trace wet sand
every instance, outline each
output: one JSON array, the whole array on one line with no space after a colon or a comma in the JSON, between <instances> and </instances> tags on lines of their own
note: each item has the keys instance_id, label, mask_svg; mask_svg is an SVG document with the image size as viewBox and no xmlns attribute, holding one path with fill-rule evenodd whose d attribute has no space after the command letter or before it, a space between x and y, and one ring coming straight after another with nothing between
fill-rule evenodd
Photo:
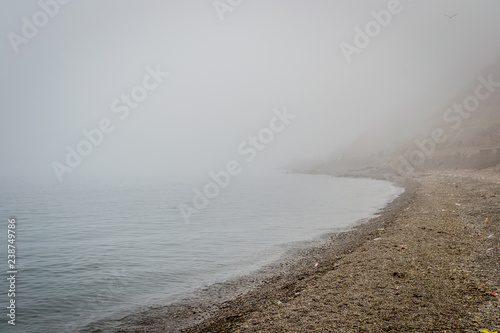
<instances>
[{"instance_id":1,"label":"wet sand","mask_svg":"<svg viewBox=\"0 0 500 333\"><path fill-rule=\"evenodd\" d=\"M108 323L107 328L88 327L93 332L372 332L479 332L482 328L492 332L500 330L500 297L493 296L500 291L500 173L495 169L481 171L445 171L415 176L408 180L392 179L405 187L407 191L386 207L379 216L359 225L353 231L329 235L324 246L296 251L291 258L273 267L267 267L254 276L249 276L214 287L204 292L202 296L172 306L155 308Z\"/></svg>"}]
</instances>

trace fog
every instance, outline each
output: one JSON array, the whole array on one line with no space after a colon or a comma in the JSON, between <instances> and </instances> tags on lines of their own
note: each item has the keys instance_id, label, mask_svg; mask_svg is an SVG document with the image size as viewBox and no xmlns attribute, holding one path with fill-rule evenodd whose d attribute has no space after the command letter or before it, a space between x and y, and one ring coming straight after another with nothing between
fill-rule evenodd
<instances>
[{"instance_id":1,"label":"fog","mask_svg":"<svg viewBox=\"0 0 500 333\"><path fill-rule=\"evenodd\" d=\"M58 183L54 165L58 166L60 180L98 175L153 176L174 176L187 173L203 174L224 168L230 160L244 161L247 169L279 168L296 159L325 159L378 123L390 120L395 115L423 113L450 98L487 66L498 60L500 53L498 41L500 2L493 0L479 2L451 0L401 1L397 10L365 47L347 57L341 45L355 45L356 26L362 30L374 19L372 11L378 13L397 1L256 0L250 1L140 1L96 0L61 2L47 1L4 1L0 2L1 60L0 176L16 178L45 178ZM276 120L271 138L267 130L265 148L255 150L255 156L241 153L241 144L270 126L278 111L283 117L284 109L289 116L288 121ZM95 134L93 147L80 146L87 154L71 168L66 161L69 147L77 152L78 143L87 138L81 131L99 129L102 136ZM130 95L134 90L140 102L124 102L123 95ZM36 33L24 25L37 21ZM103 133L100 127L103 120L110 133ZM40 2L49 14L36 14L43 10Z\"/></svg>"}]
</instances>

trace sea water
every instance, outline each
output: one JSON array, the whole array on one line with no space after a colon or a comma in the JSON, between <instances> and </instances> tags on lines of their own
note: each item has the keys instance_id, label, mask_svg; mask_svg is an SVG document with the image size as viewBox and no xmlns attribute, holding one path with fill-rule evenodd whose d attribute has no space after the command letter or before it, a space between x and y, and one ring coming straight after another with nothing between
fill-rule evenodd
<instances>
[{"instance_id":1,"label":"sea water","mask_svg":"<svg viewBox=\"0 0 500 333\"><path fill-rule=\"evenodd\" d=\"M203 189L204 183L197 179L133 181L129 179L62 184L40 185L3 181L0 193L1 229L0 246L4 254L3 272L7 272L7 226L9 218L16 218L16 326L8 324L8 281L4 278L0 283L2 309L0 332L70 332L98 320L153 304L168 304L187 297L200 288L251 272L280 258L291 245L298 246L323 234L347 229L361 219L369 218L403 191L386 181L363 179L336 178L329 176L286 174L276 172L233 179L217 196L208 200L208 204L185 219L179 208L180 203L193 208L194 188Z\"/></svg>"}]
</instances>

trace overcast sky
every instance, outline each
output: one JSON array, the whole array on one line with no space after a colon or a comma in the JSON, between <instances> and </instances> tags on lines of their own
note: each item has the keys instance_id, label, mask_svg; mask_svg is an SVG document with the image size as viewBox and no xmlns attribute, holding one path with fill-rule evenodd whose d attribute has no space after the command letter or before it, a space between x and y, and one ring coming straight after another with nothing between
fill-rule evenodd
<instances>
[{"instance_id":1,"label":"overcast sky","mask_svg":"<svg viewBox=\"0 0 500 333\"><path fill-rule=\"evenodd\" d=\"M57 182L53 167L54 161L66 166L67 146L73 149L85 138L81 131L99 128L102 119L109 119L114 129L69 173L64 173L64 178L94 174L173 175L188 172L206 173L224 168L228 160L246 160L237 150L240 144L266 127L274 116L273 109L284 110L296 116L251 162L252 166L277 167L294 158L326 158L337 148L353 140L371 126L395 113L413 112L443 103L485 67L499 58L500 1L421 0L417 1L401 0L398 13L348 62L340 47L343 42L354 46L355 27L362 29L373 19L371 11L387 10L389 1L305 0L221 0L217 11L212 0L106 0L75 0L53 7L54 0L32 1L0 1L1 62L0 117L0 175L13 177L48 177ZM126 94L130 95L148 74L147 68L169 73L168 77L149 78L147 95L125 118L125 111L113 112L112 105ZM51 16L41 13L40 3L46 3ZM28 25L39 22L37 31L30 30Z\"/></svg>"}]
</instances>

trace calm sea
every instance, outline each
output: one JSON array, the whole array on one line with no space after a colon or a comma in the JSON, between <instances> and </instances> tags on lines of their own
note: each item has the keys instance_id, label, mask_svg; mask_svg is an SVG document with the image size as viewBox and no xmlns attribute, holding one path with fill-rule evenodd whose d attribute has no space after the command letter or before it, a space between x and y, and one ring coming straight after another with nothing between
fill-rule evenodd
<instances>
[{"instance_id":1,"label":"calm sea","mask_svg":"<svg viewBox=\"0 0 500 333\"><path fill-rule=\"evenodd\" d=\"M0 281L1 312L0 332L66 332L120 312L125 313L149 304L167 304L188 296L199 288L253 271L280 258L292 246L299 246L328 232L345 230L361 219L369 217L403 191L387 182L364 179L337 178L322 176L272 173L259 176L239 176L203 209L191 216L191 222L186 225L177 205L192 201L194 187L201 187L209 180L163 181L118 181L60 184L48 186L3 182L0 192L1 233L0 244L4 258L2 268L7 277L7 218L16 217L16 327L7 324L8 284L5 278Z\"/></svg>"}]
</instances>

